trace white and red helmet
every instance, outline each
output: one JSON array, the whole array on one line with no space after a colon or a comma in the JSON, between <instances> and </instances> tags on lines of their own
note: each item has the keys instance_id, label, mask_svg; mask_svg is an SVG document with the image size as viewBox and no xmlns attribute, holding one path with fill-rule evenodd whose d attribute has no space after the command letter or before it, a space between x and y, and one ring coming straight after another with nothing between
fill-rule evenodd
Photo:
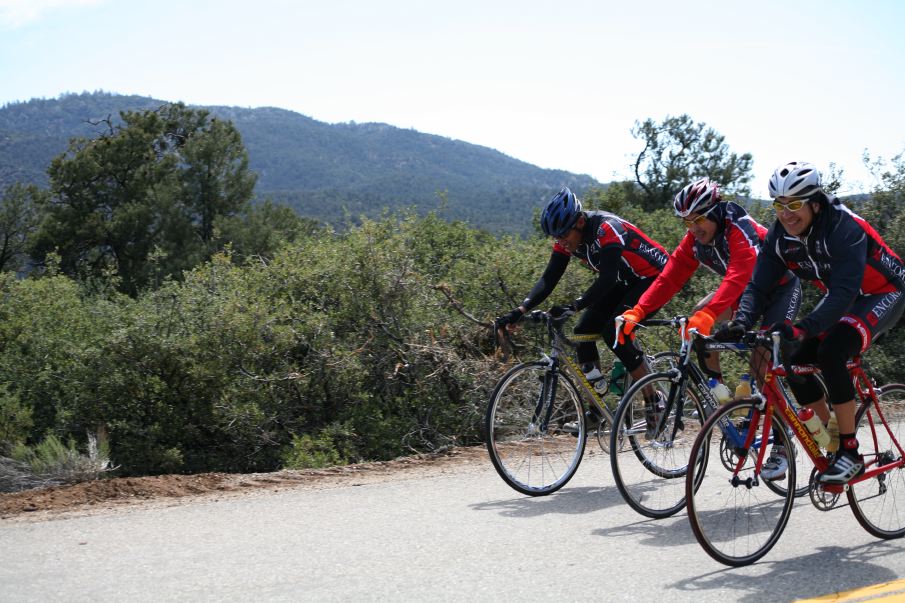
<instances>
[{"instance_id":1,"label":"white and red helmet","mask_svg":"<svg viewBox=\"0 0 905 603\"><path fill-rule=\"evenodd\" d=\"M685 186L674 198L674 207L676 215L682 218L687 217L692 212L702 214L709 210L721 200L718 189L720 187L715 183L711 182L708 178L704 177Z\"/></svg>"},{"instance_id":2,"label":"white and red helmet","mask_svg":"<svg viewBox=\"0 0 905 603\"><path fill-rule=\"evenodd\" d=\"M808 197L822 190L821 185L821 175L814 165L806 162L790 162L776 169L770 179L769 184L769 193L772 198L783 197Z\"/></svg>"}]
</instances>

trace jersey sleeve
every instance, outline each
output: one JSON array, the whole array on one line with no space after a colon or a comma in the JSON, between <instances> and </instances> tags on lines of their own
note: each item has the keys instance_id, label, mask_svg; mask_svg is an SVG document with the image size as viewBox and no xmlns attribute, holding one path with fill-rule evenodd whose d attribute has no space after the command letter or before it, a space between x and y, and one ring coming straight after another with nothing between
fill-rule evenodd
<instances>
[{"instance_id":1,"label":"jersey sleeve","mask_svg":"<svg viewBox=\"0 0 905 603\"><path fill-rule=\"evenodd\" d=\"M868 242L866 233L853 219L840 224L827 240L828 251L833 263L833 269L827 287L827 292L811 313L797 324L811 336L815 336L823 332L842 318L859 292L865 273Z\"/></svg>"},{"instance_id":2,"label":"jersey sleeve","mask_svg":"<svg viewBox=\"0 0 905 603\"><path fill-rule=\"evenodd\" d=\"M646 316L665 305L684 285L696 271L700 264L694 255L693 247L694 243L694 236L689 231L670 256L663 270L637 302Z\"/></svg>"},{"instance_id":3,"label":"jersey sleeve","mask_svg":"<svg viewBox=\"0 0 905 603\"><path fill-rule=\"evenodd\" d=\"M787 272L787 267L784 260L780 257L777 246L778 230L775 225L769 231L765 239L760 253L757 258L750 281L745 288L739 301L739 306L734 319L749 328L753 326L764 312L769 294L773 288Z\"/></svg>"},{"instance_id":4,"label":"jersey sleeve","mask_svg":"<svg viewBox=\"0 0 905 603\"><path fill-rule=\"evenodd\" d=\"M749 239L736 225L732 224L728 227L727 237L729 252L729 261L726 273L716 291L707 308L714 316L718 316L737 302L751 279L758 255L757 250Z\"/></svg>"},{"instance_id":5,"label":"jersey sleeve","mask_svg":"<svg viewBox=\"0 0 905 603\"><path fill-rule=\"evenodd\" d=\"M542 275L535 284L522 303L527 312L539 304L550 295L567 269L570 259L570 255L562 253L554 246L553 252Z\"/></svg>"}]
</instances>

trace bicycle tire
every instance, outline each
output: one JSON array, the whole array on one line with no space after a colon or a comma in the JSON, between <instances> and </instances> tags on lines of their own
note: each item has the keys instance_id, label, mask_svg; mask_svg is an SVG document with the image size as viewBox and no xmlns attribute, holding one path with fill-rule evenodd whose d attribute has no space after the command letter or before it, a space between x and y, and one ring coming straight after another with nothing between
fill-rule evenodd
<instances>
[{"instance_id":1,"label":"bicycle tire","mask_svg":"<svg viewBox=\"0 0 905 603\"><path fill-rule=\"evenodd\" d=\"M852 484L846 492L851 510L862 527L871 534L882 539L895 539L905 535L905 467L900 466L872 478ZM872 411L873 407L869 405L859 408L856 425L860 448L868 468L878 462L885 464L901 459L898 448L894 446L886 429ZM878 400L882 405L882 411L896 440L901 444L905 435L905 384L890 384L878 389ZM869 415L875 416L875 431L877 438L875 442L870 430Z\"/></svg>"},{"instance_id":2,"label":"bicycle tire","mask_svg":"<svg viewBox=\"0 0 905 603\"><path fill-rule=\"evenodd\" d=\"M485 417L486 445L492 462L498 474L511 487L521 493L532 496L541 496L555 492L571 479L581 462L586 442L586 426L583 406L576 386L561 371L555 370L557 384L551 409L549 401L540 402L545 387L554 371L546 361L536 361L517 365L508 371L496 385L490 399Z\"/></svg>"},{"instance_id":3,"label":"bicycle tire","mask_svg":"<svg viewBox=\"0 0 905 603\"><path fill-rule=\"evenodd\" d=\"M661 432L654 438L647 438L644 409L643 390L651 387L663 393L665 401L678 386L673 373L663 372L648 375L635 382L620 402L613 419L614 425L621 426L611 432L610 451L611 467L617 488L628 505L642 515L657 519L670 517L685 507L684 477L686 472L694 439L701 427L704 410L696 391L686 384L683 388L684 403L682 405L681 430L674 430L680 406L677 401L670 409L670 418Z\"/></svg>"},{"instance_id":4,"label":"bicycle tire","mask_svg":"<svg viewBox=\"0 0 905 603\"><path fill-rule=\"evenodd\" d=\"M775 545L787 524L794 501L795 464L791 463L786 475L785 495L778 499L773 491L763 486L763 480L753 478L757 454L736 448L737 460L745 459L739 472L727 471L720 459L714 456L720 454L719 442L723 435L722 427L729 421L740 437L744 435L743 418L732 415L733 411L745 409L752 418L751 425L760 432L763 426L763 418L760 412L750 413L758 402L751 398L745 398L722 406L707 419L692 448L692 458L700 460L690 465L685 479L688 516L695 537L704 550L715 560L728 566L743 566L754 562L762 557ZM784 445L789 445L787 430L781 429L779 433Z\"/></svg>"}]
</instances>

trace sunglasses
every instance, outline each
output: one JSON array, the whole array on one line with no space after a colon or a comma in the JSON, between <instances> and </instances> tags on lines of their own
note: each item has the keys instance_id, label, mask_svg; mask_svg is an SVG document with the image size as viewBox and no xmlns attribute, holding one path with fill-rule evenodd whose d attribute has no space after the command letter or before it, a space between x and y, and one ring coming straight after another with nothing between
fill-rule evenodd
<instances>
[{"instance_id":1,"label":"sunglasses","mask_svg":"<svg viewBox=\"0 0 905 603\"><path fill-rule=\"evenodd\" d=\"M772 204L777 213L785 210L789 212L796 212L800 210L804 205L807 201L804 199L794 199L786 203L775 202Z\"/></svg>"},{"instance_id":2,"label":"sunglasses","mask_svg":"<svg viewBox=\"0 0 905 603\"><path fill-rule=\"evenodd\" d=\"M558 236L554 237L554 241L561 244L563 240L567 238L573 231L578 230L578 229L574 227Z\"/></svg>"},{"instance_id":3,"label":"sunglasses","mask_svg":"<svg viewBox=\"0 0 905 603\"><path fill-rule=\"evenodd\" d=\"M696 224L701 224L707 219L707 215L713 211L717 206L719 204L714 204L699 215L692 219L688 219L682 216L682 222L686 228L690 228ZM692 212L688 212L684 215L687 215Z\"/></svg>"},{"instance_id":4,"label":"sunglasses","mask_svg":"<svg viewBox=\"0 0 905 603\"><path fill-rule=\"evenodd\" d=\"M706 215L702 214L692 219L682 219L683 224L686 228L690 228L695 225L704 223L707 219Z\"/></svg>"}]
</instances>

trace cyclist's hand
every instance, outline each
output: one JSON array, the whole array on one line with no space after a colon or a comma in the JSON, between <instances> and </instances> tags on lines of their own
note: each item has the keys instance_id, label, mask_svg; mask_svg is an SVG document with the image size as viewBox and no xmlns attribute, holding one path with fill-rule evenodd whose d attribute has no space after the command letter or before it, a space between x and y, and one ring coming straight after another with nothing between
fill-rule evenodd
<instances>
[{"instance_id":1,"label":"cyclist's hand","mask_svg":"<svg viewBox=\"0 0 905 603\"><path fill-rule=\"evenodd\" d=\"M617 329L617 345L624 345L627 340L633 340L634 336L633 331L638 323L645 317L645 312L637 305L620 315L622 321L621 329Z\"/></svg>"},{"instance_id":2,"label":"cyclist's hand","mask_svg":"<svg viewBox=\"0 0 905 603\"><path fill-rule=\"evenodd\" d=\"M768 332L779 332L784 340L788 342L802 342L806 336L806 332L798 326L793 325L789 322L776 322L768 328Z\"/></svg>"},{"instance_id":3,"label":"cyclist's hand","mask_svg":"<svg viewBox=\"0 0 905 603\"><path fill-rule=\"evenodd\" d=\"M706 336L710 335L712 329L715 321L715 317L710 310L703 308L692 315L688 320L686 324L686 333L680 332L680 336L687 339L687 331L693 328L697 330L699 334Z\"/></svg>"},{"instance_id":4,"label":"cyclist's hand","mask_svg":"<svg viewBox=\"0 0 905 603\"><path fill-rule=\"evenodd\" d=\"M549 313L551 317L558 320L560 319L564 319L575 314L576 310L574 303L570 304L556 305L550 308Z\"/></svg>"},{"instance_id":5,"label":"cyclist's hand","mask_svg":"<svg viewBox=\"0 0 905 603\"><path fill-rule=\"evenodd\" d=\"M506 327L506 326L515 324L523 318L524 314L520 308L516 308L511 311L495 319L494 324L494 328L497 330Z\"/></svg>"},{"instance_id":6,"label":"cyclist's hand","mask_svg":"<svg viewBox=\"0 0 905 603\"><path fill-rule=\"evenodd\" d=\"M795 382L803 381L803 377L793 374L790 366L793 362L795 357L801 349L803 342L807 335L806 331L795 325L793 325L789 322L779 322L773 324L768 328L768 332L779 332L781 335L780 350L782 362L786 365L789 380Z\"/></svg>"},{"instance_id":7,"label":"cyclist's hand","mask_svg":"<svg viewBox=\"0 0 905 603\"><path fill-rule=\"evenodd\" d=\"M713 335L713 337L716 341L723 342L736 342L741 340L748 328L746 325L738 321L730 320L719 327Z\"/></svg>"}]
</instances>

